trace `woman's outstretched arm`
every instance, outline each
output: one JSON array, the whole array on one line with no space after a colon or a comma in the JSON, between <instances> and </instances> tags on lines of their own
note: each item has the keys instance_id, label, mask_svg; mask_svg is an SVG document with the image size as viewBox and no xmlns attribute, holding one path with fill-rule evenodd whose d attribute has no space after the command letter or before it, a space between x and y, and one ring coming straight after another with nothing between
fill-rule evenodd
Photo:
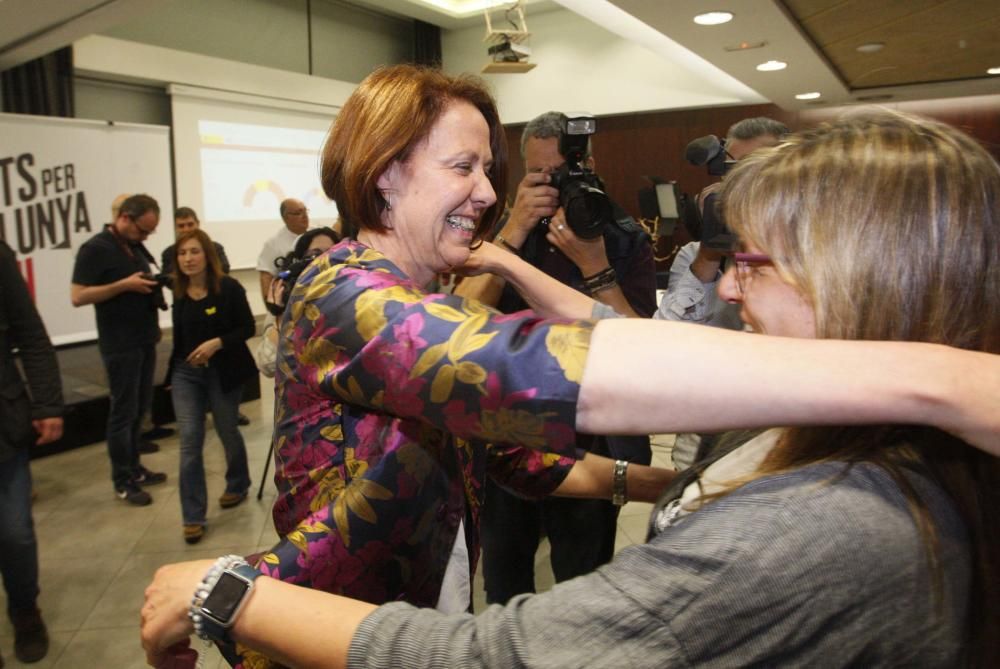
<instances>
[{"instance_id":1,"label":"woman's outstretched arm","mask_svg":"<svg viewBox=\"0 0 1000 669\"><path fill-rule=\"evenodd\" d=\"M599 322L592 335L577 407L577 429L601 434L723 430L740 427L827 424L916 423L940 427L989 452L1000 456L1000 356L923 343L816 340L767 336L680 323L634 319L610 319Z\"/></svg>"}]
</instances>

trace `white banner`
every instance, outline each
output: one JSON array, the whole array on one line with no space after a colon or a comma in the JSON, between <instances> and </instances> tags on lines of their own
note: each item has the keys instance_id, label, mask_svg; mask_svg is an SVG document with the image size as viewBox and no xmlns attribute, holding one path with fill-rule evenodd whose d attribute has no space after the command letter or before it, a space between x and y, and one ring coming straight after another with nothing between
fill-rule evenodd
<instances>
[{"instance_id":1,"label":"white banner","mask_svg":"<svg viewBox=\"0 0 1000 669\"><path fill-rule=\"evenodd\" d=\"M74 261L79 247L110 221L110 204L118 194L146 193L157 200L161 209L161 222L157 231L145 244L158 261L162 250L173 242L173 207L168 127L0 113L0 236L14 251L54 345L97 339L94 306L74 308L70 300L70 286ZM170 326L169 312L161 313L161 325Z\"/></svg>"}]
</instances>

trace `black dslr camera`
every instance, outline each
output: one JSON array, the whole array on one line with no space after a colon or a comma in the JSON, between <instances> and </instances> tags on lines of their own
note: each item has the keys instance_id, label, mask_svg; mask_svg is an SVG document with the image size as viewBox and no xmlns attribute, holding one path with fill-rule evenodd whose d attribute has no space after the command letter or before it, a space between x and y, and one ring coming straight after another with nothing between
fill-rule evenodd
<instances>
[{"instance_id":1,"label":"black dslr camera","mask_svg":"<svg viewBox=\"0 0 1000 669\"><path fill-rule=\"evenodd\" d=\"M560 192L560 204L564 211L567 223L576 235L585 239L592 239L602 235L605 226L615 221L610 200L603 190L603 183L593 171L584 165L589 138L596 130L596 120L591 116L563 116L563 131L559 143L559 152L565 159L565 163L555 172L550 175L550 185ZM546 226L551 219L545 218L540 221Z\"/></svg>"},{"instance_id":2,"label":"black dslr camera","mask_svg":"<svg viewBox=\"0 0 1000 669\"><path fill-rule=\"evenodd\" d=\"M735 237L727 227L723 219L717 194L711 193L702 200L700 208L695 198L690 197L685 204L684 221L688 231L694 239L704 244L709 248L721 251L732 251L736 242ZM725 149L725 140L711 135L692 140L685 149L685 159L694 166L706 166L708 173L713 176L724 176L735 161L731 159Z\"/></svg>"}]
</instances>

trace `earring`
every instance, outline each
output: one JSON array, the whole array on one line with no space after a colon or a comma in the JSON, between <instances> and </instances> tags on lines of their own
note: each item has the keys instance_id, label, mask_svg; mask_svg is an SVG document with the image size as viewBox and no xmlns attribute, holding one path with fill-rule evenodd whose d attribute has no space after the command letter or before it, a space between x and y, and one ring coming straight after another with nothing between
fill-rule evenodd
<instances>
[{"instance_id":1,"label":"earring","mask_svg":"<svg viewBox=\"0 0 1000 669\"><path fill-rule=\"evenodd\" d=\"M386 190L381 192L385 203L386 211L392 211L392 205L391 200L390 191Z\"/></svg>"}]
</instances>

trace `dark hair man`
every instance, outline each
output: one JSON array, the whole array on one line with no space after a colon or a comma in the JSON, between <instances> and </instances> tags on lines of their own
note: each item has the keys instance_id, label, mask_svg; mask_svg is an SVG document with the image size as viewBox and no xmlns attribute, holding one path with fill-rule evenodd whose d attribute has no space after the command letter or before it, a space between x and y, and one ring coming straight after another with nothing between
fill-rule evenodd
<instances>
[{"instance_id":1,"label":"dark hair man","mask_svg":"<svg viewBox=\"0 0 1000 669\"><path fill-rule=\"evenodd\" d=\"M47 654L49 643L46 627L37 608L38 586L38 562L37 543L31 513L31 476L29 466L29 449L32 445L53 442L61 437L63 429L63 402L58 365L54 350L17 265L13 251L0 241L0 384L0 403L3 420L0 424L0 568L7 597L7 610L15 632L15 656L23 663L37 662ZM27 388L15 364L15 348L23 370Z\"/></svg>"},{"instance_id":2,"label":"dark hair man","mask_svg":"<svg viewBox=\"0 0 1000 669\"><path fill-rule=\"evenodd\" d=\"M128 197L122 204L117 218L100 232L82 245L76 257L71 284L71 300L74 306L95 305L98 331L98 344L108 378L110 403L107 432L107 443L115 492L119 498L131 504L143 506L151 503L152 498L141 486L165 482L166 474L149 471L140 464L139 451L141 417L151 404L155 363L155 347L160 335L157 317L157 306L164 299L156 281L149 278L151 262L155 262L142 242L156 231L160 214L159 204L151 196L139 194Z\"/></svg>"},{"instance_id":3,"label":"dark hair man","mask_svg":"<svg viewBox=\"0 0 1000 669\"><path fill-rule=\"evenodd\" d=\"M279 211L285 227L280 230L266 241L257 261L257 269L260 275L261 293L266 302L267 293L275 273L275 260L288 254L293 249L296 239L309 228L309 222L308 209L304 203L297 199L289 198L281 202Z\"/></svg>"},{"instance_id":4,"label":"dark hair man","mask_svg":"<svg viewBox=\"0 0 1000 669\"><path fill-rule=\"evenodd\" d=\"M617 205L613 205L615 221L594 239L580 239L569 227L559 203L559 191L550 185L550 176L567 161L559 152L559 141L563 131L562 114L550 111L528 122L520 142L526 173L519 186L514 204L493 237L495 243L521 256L555 278L628 315L650 317L655 310L655 268L649 236ZM534 591L534 556L543 528L550 541L552 570L558 582L592 571L613 556L619 506L603 500L582 500L552 497L536 502L515 497L488 480L482 520L483 568L488 602L503 603L515 594ZM495 305L507 313L528 307L518 294L498 276L486 275L464 279L454 292ZM637 463L649 464L651 457L648 437L613 438L581 435L578 448ZM588 290L585 278L599 275L611 277L596 290ZM588 144L585 162L592 170L594 163ZM550 217L549 225L539 225L541 219Z\"/></svg>"},{"instance_id":5,"label":"dark hair man","mask_svg":"<svg viewBox=\"0 0 1000 669\"><path fill-rule=\"evenodd\" d=\"M195 210L189 207L178 207L174 213L174 230L176 238L187 232L200 228L200 221ZM171 244L161 253L161 265L163 273L173 275L175 268L175 244ZM217 242L213 242L224 273L228 274L230 270L230 265L223 246Z\"/></svg>"}]
</instances>

